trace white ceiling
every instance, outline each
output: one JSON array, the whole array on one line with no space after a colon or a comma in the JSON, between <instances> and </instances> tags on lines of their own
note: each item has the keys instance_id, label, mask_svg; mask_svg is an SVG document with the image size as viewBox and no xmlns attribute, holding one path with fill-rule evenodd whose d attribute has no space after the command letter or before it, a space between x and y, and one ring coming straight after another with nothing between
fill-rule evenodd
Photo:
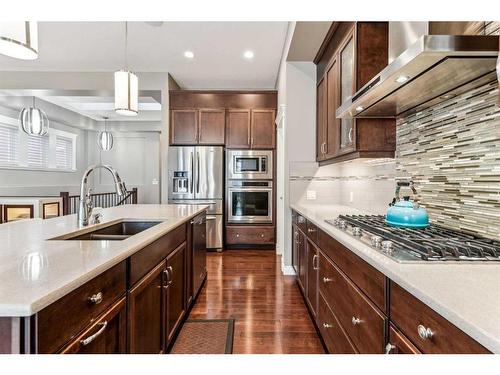
<instances>
[{"instance_id":1,"label":"white ceiling","mask_svg":"<svg viewBox=\"0 0 500 375\"><path fill-rule=\"evenodd\" d=\"M114 97L96 96L39 96L41 99L85 116L97 121L104 121L103 117L107 117L109 121L161 121L161 104L151 97L139 97L139 112L137 116L133 116L127 117L119 115L114 111Z\"/></svg>"},{"instance_id":2,"label":"white ceiling","mask_svg":"<svg viewBox=\"0 0 500 375\"><path fill-rule=\"evenodd\" d=\"M128 64L130 69L137 72L169 72L183 89L274 89L288 26L288 22L164 22L157 26L144 22L129 22ZM39 22L39 59L32 61L23 61L0 56L0 71L68 71L91 72L113 71L122 68L124 64L124 22ZM251 60L243 59L243 52L248 49L254 51L255 57ZM188 49L195 54L194 60L187 59L182 55Z\"/></svg>"}]
</instances>

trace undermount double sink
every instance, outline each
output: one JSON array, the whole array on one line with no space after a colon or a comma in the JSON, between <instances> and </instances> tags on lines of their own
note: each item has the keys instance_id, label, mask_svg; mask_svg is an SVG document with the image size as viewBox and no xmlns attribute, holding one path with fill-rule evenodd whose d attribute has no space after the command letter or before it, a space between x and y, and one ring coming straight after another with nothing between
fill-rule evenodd
<instances>
[{"instance_id":1,"label":"undermount double sink","mask_svg":"<svg viewBox=\"0 0 500 375\"><path fill-rule=\"evenodd\" d=\"M161 223L163 221L131 221L127 220L114 223L104 227L100 226L100 227L90 231L82 233L82 230L53 238L50 240L73 240L82 241L86 240L97 241L115 241L124 240L130 237Z\"/></svg>"}]
</instances>

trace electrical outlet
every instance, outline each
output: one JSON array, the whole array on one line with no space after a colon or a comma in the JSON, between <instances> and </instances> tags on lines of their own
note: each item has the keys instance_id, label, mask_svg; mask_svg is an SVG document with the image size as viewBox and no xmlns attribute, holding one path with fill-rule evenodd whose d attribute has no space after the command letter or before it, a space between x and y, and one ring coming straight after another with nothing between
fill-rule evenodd
<instances>
[{"instance_id":1,"label":"electrical outlet","mask_svg":"<svg viewBox=\"0 0 500 375\"><path fill-rule=\"evenodd\" d=\"M306 195L306 199L309 200L316 200L316 191L312 190L307 190Z\"/></svg>"},{"instance_id":2,"label":"electrical outlet","mask_svg":"<svg viewBox=\"0 0 500 375\"><path fill-rule=\"evenodd\" d=\"M349 202L352 203L354 202L354 195L353 191L351 191L349 197Z\"/></svg>"}]
</instances>

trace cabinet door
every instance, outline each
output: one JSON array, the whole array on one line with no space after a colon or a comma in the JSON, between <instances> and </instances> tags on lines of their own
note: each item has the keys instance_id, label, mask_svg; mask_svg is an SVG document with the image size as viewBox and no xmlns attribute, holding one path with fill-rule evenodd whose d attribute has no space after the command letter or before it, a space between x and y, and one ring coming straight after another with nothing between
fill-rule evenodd
<instances>
[{"instance_id":1,"label":"cabinet door","mask_svg":"<svg viewBox=\"0 0 500 375\"><path fill-rule=\"evenodd\" d=\"M316 131L317 142L316 149L316 157L317 161L323 160L326 154L327 140L327 96L326 94L327 78L323 78L319 83L317 87L317 111L316 120L317 118Z\"/></svg>"},{"instance_id":2,"label":"cabinet door","mask_svg":"<svg viewBox=\"0 0 500 375\"><path fill-rule=\"evenodd\" d=\"M226 148L250 148L250 110L226 110Z\"/></svg>"},{"instance_id":3,"label":"cabinet door","mask_svg":"<svg viewBox=\"0 0 500 375\"><path fill-rule=\"evenodd\" d=\"M325 122L326 143L325 150L325 157L326 159L336 155L339 151L340 146L339 135L339 126L340 122L336 115L336 110L339 105L339 67L337 61L339 61L335 58L326 73L327 80L326 97L327 114Z\"/></svg>"},{"instance_id":4,"label":"cabinet door","mask_svg":"<svg viewBox=\"0 0 500 375\"><path fill-rule=\"evenodd\" d=\"M193 282L193 299L197 295L206 276L207 271L206 268L206 215L203 213L194 218L191 223L192 227L192 241L193 263Z\"/></svg>"},{"instance_id":5,"label":"cabinet door","mask_svg":"<svg viewBox=\"0 0 500 375\"><path fill-rule=\"evenodd\" d=\"M345 102L350 97L353 95L355 88L355 41L354 32L349 34L340 50L339 56L340 72L340 100L339 105ZM355 149L355 123L353 119L340 119L340 152L348 152Z\"/></svg>"},{"instance_id":6,"label":"cabinet door","mask_svg":"<svg viewBox=\"0 0 500 375\"><path fill-rule=\"evenodd\" d=\"M292 226L292 265L297 275L298 274L299 268L298 248L298 244L299 240L298 239L299 233L298 229L294 226Z\"/></svg>"},{"instance_id":7,"label":"cabinet door","mask_svg":"<svg viewBox=\"0 0 500 375\"><path fill-rule=\"evenodd\" d=\"M34 217L34 205L23 205L11 204L3 205L3 221L8 222L20 220L25 219L29 219Z\"/></svg>"},{"instance_id":8,"label":"cabinet door","mask_svg":"<svg viewBox=\"0 0 500 375\"><path fill-rule=\"evenodd\" d=\"M261 110L255 109L251 111L251 149L273 149L275 146L275 110Z\"/></svg>"},{"instance_id":9,"label":"cabinet door","mask_svg":"<svg viewBox=\"0 0 500 375\"><path fill-rule=\"evenodd\" d=\"M167 297L166 302L167 321L166 322L166 345L168 345L174 333L184 317L186 311L185 290L185 273L186 251L186 243L183 243L167 257L166 264L167 285L166 292Z\"/></svg>"},{"instance_id":10,"label":"cabinet door","mask_svg":"<svg viewBox=\"0 0 500 375\"><path fill-rule=\"evenodd\" d=\"M306 294L309 305L312 311L314 318L317 314L318 298L318 271L319 259L318 251L311 241L307 240L307 290Z\"/></svg>"},{"instance_id":11,"label":"cabinet door","mask_svg":"<svg viewBox=\"0 0 500 375\"><path fill-rule=\"evenodd\" d=\"M173 145L184 145L197 144L198 138L198 111L193 109L194 110L171 110L170 125L170 143Z\"/></svg>"},{"instance_id":12,"label":"cabinet door","mask_svg":"<svg viewBox=\"0 0 500 375\"><path fill-rule=\"evenodd\" d=\"M66 354L117 354L126 353L126 299L123 298L111 307L90 327L86 330L60 352Z\"/></svg>"},{"instance_id":13,"label":"cabinet door","mask_svg":"<svg viewBox=\"0 0 500 375\"><path fill-rule=\"evenodd\" d=\"M166 279L164 275L165 267L165 262L162 262L139 281L133 289L128 292L128 300L129 306L128 319L129 353L157 354L165 351L163 331L165 333L165 303Z\"/></svg>"},{"instance_id":14,"label":"cabinet door","mask_svg":"<svg viewBox=\"0 0 500 375\"><path fill-rule=\"evenodd\" d=\"M224 145L225 139L225 109L199 109L199 133L198 144L219 145Z\"/></svg>"},{"instance_id":15,"label":"cabinet door","mask_svg":"<svg viewBox=\"0 0 500 375\"><path fill-rule=\"evenodd\" d=\"M305 293L307 286L307 282L306 278L307 272L307 265L306 242L306 238L303 233L299 232L297 245L299 262L299 271L298 276L299 284Z\"/></svg>"}]
</instances>

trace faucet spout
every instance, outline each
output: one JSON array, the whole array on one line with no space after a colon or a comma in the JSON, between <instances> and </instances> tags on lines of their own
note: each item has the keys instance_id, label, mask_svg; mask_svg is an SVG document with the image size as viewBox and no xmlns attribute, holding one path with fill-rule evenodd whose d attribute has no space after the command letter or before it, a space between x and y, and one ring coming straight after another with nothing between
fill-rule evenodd
<instances>
[{"instance_id":1,"label":"faucet spout","mask_svg":"<svg viewBox=\"0 0 500 375\"><path fill-rule=\"evenodd\" d=\"M89 218L91 217L93 206L90 195L90 189L88 189L88 177L94 170L99 169L104 169L109 171L112 175L115 185L116 193L120 196L127 195L127 190L125 184L121 179L118 173L113 167L109 165L100 164L98 165L92 165L87 168L83 175L81 183L80 194L80 201L78 215L78 220L81 227L89 225Z\"/></svg>"}]
</instances>

